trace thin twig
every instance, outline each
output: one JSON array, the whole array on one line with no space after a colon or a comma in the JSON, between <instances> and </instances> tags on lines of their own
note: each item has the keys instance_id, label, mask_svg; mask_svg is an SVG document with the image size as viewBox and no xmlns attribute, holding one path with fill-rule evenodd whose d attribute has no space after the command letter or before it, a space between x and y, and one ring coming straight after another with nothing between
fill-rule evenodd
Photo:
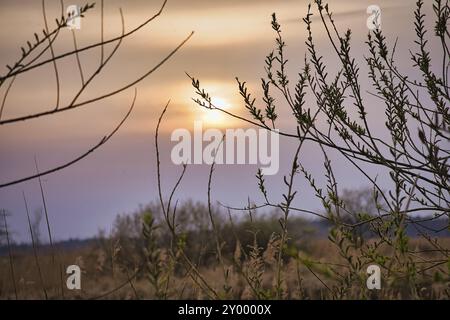
<instances>
[{"instance_id":1,"label":"thin twig","mask_svg":"<svg viewBox=\"0 0 450 320\"><path fill-rule=\"evenodd\" d=\"M52 261L54 267L56 263L56 261L55 257L56 253L52 235L50 223L45 195L42 182L41 180L41 176L38 176L38 180L40 189L41 197L44 208L44 210L46 221L47 230L52 254ZM61 296L64 300L64 289L63 272L61 262L59 261L58 263L60 279ZM36 155L34 159L37 175L39 175L39 170Z\"/></svg>"},{"instance_id":2,"label":"thin twig","mask_svg":"<svg viewBox=\"0 0 450 320\"><path fill-rule=\"evenodd\" d=\"M72 110L91 103L99 101L117 94L124 91L140 82L146 78L151 74L157 70L175 54L193 35L195 33L191 32L183 41L164 58L152 68L144 74L132 82L126 85L115 90L94 98L80 102L76 104L70 105L56 109L50 109L46 111L37 113L34 114L0 121L0 125L9 124L16 122L24 121L63 112L68 110Z\"/></svg>"},{"instance_id":3,"label":"thin twig","mask_svg":"<svg viewBox=\"0 0 450 320\"><path fill-rule=\"evenodd\" d=\"M4 109L4 108L8 94L16 78L15 75L11 80L5 92L0 109L0 120L1 120Z\"/></svg>"},{"instance_id":4,"label":"thin twig","mask_svg":"<svg viewBox=\"0 0 450 320\"><path fill-rule=\"evenodd\" d=\"M56 109L60 108L59 107L60 99L60 82L59 77L58 68L56 63L55 54L52 42L51 42L49 38L49 43L52 60L54 70L55 74L56 84ZM46 32L47 34L49 33L49 29L47 21L45 5L45 0L42 0L42 9L45 27Z\"/></svg>"},{"instance_id":5,"label":"thin twig","mask_svg":"<svg viewBox=\"0 0 450 320\"><path fill-rule=\"evenodd\" d=\"M41 269L38 256L37 250L37 246L31 222L28 205L25 195L24 191L22 191L27 217L28 224L31 238L32 242L33 252L38 273L41 286L45 299L48 300L48 295L45 286Z\"/></svg>"},{"instance_id":6,"label":"thin twig","mask_svg":"<svg viewBox=\"0 0 450 320\"><path fill-rule=\"evenodd\" d=\"M27 177L12 181L6 183L0 184L0 188L6 187L44 176L48 175L66 168L80 161L85 158L103 145L111 139L113 135L117 132L126 120L131 113L134 107L137 94L137 88L134 95L133 101L127 113L117 126L106 136L103 137L97 144L92 147L87 151L74 159L66 163L53 168Z\"/></svg>"},{"instance_id":7,"label":"thin twig","mask_svg":"<svg viewBox=\"0 0 450 320\"><path fill-rule=\"evenodd\" d=\"M7 242L9 257L10 267L11 277L13 284L15 296L16 300L18 300L18 292L15 279L15 275L13 258L8 228L6 216L6 210L3 210L3 214L5 229L5 231Z\"/></svg>"}]
</instances>

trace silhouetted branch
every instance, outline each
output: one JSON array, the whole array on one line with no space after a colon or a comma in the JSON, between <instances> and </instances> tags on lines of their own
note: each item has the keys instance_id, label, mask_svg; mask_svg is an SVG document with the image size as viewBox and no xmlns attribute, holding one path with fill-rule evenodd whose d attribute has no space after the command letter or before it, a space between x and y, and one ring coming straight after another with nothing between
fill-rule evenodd
<instances>
[{"instance_id":1,"label":"silhouetted branch","mask_svg":"<svg viewBox=\"0 0 450 320\"><path fill-rule=\"evenodd\" d=\"M16 180L1 184L0 183L0 188L2 188L23 182L37 178L59 171L68 167L76 163L85 158L103 145L110 140L113 135L117 132L126 120L131 113L134 107L137 94L137 90L135 90L134 97L131 105L128 111L124 117L120 122L108 135L103 137L97 144L84 153L72 160L64 164L51 169L46 170L42 172L26 177Z\"/></svg>"}]
</instances>

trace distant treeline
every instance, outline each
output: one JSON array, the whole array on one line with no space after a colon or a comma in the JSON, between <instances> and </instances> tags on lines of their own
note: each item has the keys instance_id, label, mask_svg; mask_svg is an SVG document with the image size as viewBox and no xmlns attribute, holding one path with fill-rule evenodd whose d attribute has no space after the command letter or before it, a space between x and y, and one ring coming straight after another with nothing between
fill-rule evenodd
<instances>
[{"instance_id":1,"label":"distant treeline","mask_svg":"<svg viewBox=\"0 0 450 320\"><path fill-rule=\"evenodd\" d=\"M130 214L118 214L114 222L112 231L109 235L101 231L95 237L84 239L71 239L57 242L57 247L63 250L75 250L104 245L105 240L117 240L122 249L122 253L132 255L143 248L142 220L145 215L151 215L156 221L159 243L159 247L168 247L170 243L170 234L167 230L162 211L158 204L152 203ZM254 245L255 240L260 249L265 249L272 235L280 232L280 212L274 211L261 214L250 211L229 212L223 207L217 205L212 208L214 218L223 243L224 255L232 255L236 247L237 238L244 248ZM199 202L187 201L177 208L177 222L179 229L187 244L187 252L195 256L201 252L204 257L214 253L214 246L213 235L207 205ZM334 224L326 219L309 219L297 216L290 217L288 224L290 235L289 243L308 252L309 243L317 239L326 239ZM420 233L432 233L434 237L450 237L450 232L447 219L428 219L424 216L413 219L414 223L407 224L406 232L409 237L414 238L420 236ZM16 254L23 254L32 253L31 243L13 243L12 248ZM367 240L378 236L365 227L358 227L353 230L357 235ZM0 247L0 256L8 255L8 248L3 243ZM50 251L49 245L45 243L40 245L41 252ZM348 217L349 222L352 222L352 217Z\"/></svg>"}]
</instances>

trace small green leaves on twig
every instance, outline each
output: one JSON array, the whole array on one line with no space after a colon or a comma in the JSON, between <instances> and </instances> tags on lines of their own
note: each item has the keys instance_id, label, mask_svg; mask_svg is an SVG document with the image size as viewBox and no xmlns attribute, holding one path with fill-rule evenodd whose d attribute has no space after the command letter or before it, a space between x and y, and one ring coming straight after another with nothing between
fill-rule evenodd
<instances>
[{"instance_id":1,"label":"small green leaves on twig","mask_svg":"<svg viewBox=\"0 0 450 320\"><path fill-rule=\"evenodd\" d=\"M264 125L265 124L263 115L261 109L255 107L255 103L256 99L251 97L251 95L248 91L247 87L246 86L246 82L240 82L240 81L236 76L236 80L238 84L239 88L239 92L240 94L244 99L245 104L245 108L249 111L253 118L254 119L258 121L262 124Z\"/></svg>"}]
</instances>

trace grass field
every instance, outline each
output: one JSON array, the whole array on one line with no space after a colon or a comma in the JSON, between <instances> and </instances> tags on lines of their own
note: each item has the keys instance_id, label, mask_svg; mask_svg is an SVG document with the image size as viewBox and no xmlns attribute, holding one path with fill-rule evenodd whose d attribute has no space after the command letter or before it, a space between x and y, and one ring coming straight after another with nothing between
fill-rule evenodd
<instances>
[{"instance_id":1,"label":"grass field","mask_svg":"<svg viewBox=\"0 0 450 320\"><path fill-rule=\"evenodd\" d=\"M170 252L170 242L165 241L163 227L155 236L160 238L152 245L137 233L141 230L139 223L132 223L139 217L119 216L116 222L115 231L108 236L102 235L71 248L67 243L56 244L55 262L49 245L41 246L38 250L38 261L42 274L41 282L32 247L13 247L13 264L18 296L24 299L45 299L44 288L49 299L71 298L80 299L189 299L210 298L199 281L200 276L215 291L227 298L238 299L273 298L276 293L277 238L273 235L278 231L274 219L270 217L235 223L233 228L236 238L230 238L223 243L222 258L227 275L225 283L222 266L218 261L212 246L213 234L207 230L193 230L186 237L185 253L195 262L199 275L185 267L178 252L175 256ZM450 281L449 276L449 263L442 259L442 253L435 250L433 245L424 239L409 238L408 249L416 266L413 291L408 280L396 276L394 269L390 272L382 268L382 289L370 291L365 289L365 265L361 266L359 274L355 274L350 284L345 287L345 292L339 293L340 288L344 287L341 279L349 276L349 263L340 253L339 248L328 239L315 235L310 227L299 227L306 221L300 220L290 226L297 228L283 254L282 273L282 298L295 299L408 299L448 299ZM8 254L0 256L0 299L15 299ZM69 265L75 264L81 267L81 290L68 290L65 284L66 274L61 287L60 263L63 271ZM362 243L361 248L352 248L351 256L362 259L361 252L380 240L372 237ZM437 243L446 251L450 250L450 238L436 238ZM393 251L382 245L378 248L380 256L389 258ZM222 234L230 233L228 224L219 229ZM253 233L257 227L256 238L245 236ZM141 249L146 246L152 252Z\"/></svg>"}]
</instances>

